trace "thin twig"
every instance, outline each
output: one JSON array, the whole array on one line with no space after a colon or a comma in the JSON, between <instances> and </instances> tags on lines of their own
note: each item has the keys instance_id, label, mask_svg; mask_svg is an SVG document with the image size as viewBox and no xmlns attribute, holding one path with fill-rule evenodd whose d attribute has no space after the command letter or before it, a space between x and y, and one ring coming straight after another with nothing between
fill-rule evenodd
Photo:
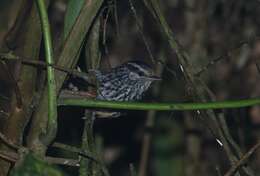
<instances>
[{"instance_id":1,"label":"thin twig","mask_svg":"<svg viewBox=\"0 0 260 176\"><path fill-rule=\"evenodd\" d=\"M250 45L255 42L258 41L259 41L260 38L258 37L254 37L250 38L250 39L239 42L237 45L232 48L231 48L228 50L222 55L212 60L203 67L196 73L196 76L199 76L208 69L215 64L221 60L225 58L231 57L230 56L231 54L238 49L239 49L245 45ZM260 72L259 64L256 61L256 66L259 72Z\"/></svg>"},{"instance_id":2,"label":"thin twig","mask_svg":"<svg viewBox=\"0 0 260 176\"><path fill-rule=\"evenodd\" d=\"M52 144L52 147L60 148L61 149L72 152L77 153L83 156L92 160L94 160L94 161L99 163L100 162L95 156L95 155L88 151L83 151L82 149L75 147L60 143L56 142Z\"/></svg>"},{"instance_id":3,"label":"thin twig","mask_svg":"<svg viewBox=\"0 0 260 176\"><path fill-rule=\"evenodd\" d=\"M249 158L260 146L260 141L252 147L246 154L244 154L238 162L228 170L224 176L232 176L238 169L240 167L245 164L245 163Z\"/></svg>"},{"instance_id":4,"label":"thin twig","mask_svg":"<svg viewBox=\"0 0 260 176\"><path fill-rule=\"evenodd\" d=\"M168 67L165 63L165 61L163 61L154 57L152 53L151 47L149 45L148 41L145 36L143 30L142 25L139 19L135 8L133 4L132 0L129 0L130 8L136 21L137 27L138 30L140 34L145 45L145 46L150 58L151 59L153 64L158 63L162 65L162 66L166 68L166 70L170 73L175 77L176 77L176 75L175 71Z\"/></svg>"},{"instance_id":5,"label":"thin twig","mask_svg":"<svg viewBox=\"0 0 260 176\"><path fill-rule=\"evenodd\" d=\"M71 75L76 76L85 80L86 81L90 80L89 79L89 73L86 73L78 71L74 69L70 69L55 65L56 64L49 64L43 61L37 60L33 60L28 58L22 57L15 55L14 55L10 53L0 53L0 59L2 60L9 61L13 61L11 60L22 62L24 64L35 66L42 66L45 70L47 66L50 66L57 70L67 73Z\"/></svg>"},{"instance_id":6,"label":"thin twig","mask_svg":"<svg viewBox=\"0 0 260 176\"><path fill-rule=\"evenodd\" d=\"M222 55L214 59L209 62L203 67L194 75L199 76L208 69L210 69L208 68L214 65L218 62L224 59L225 58L227 58L231 56L232 52L233 52L238 49L239 49L243 46L250 43L248 42L250 41L241 41L238 45L232 48L227 51Z\"/></svg>"},{"instance_id":7,"label":"thin twig","mask_svg":"<svg viewBox=\"0 0 260 176\"><path fill-rule=\"evenodd\" d=\"M129 0L130 7L135 18L138 29L139 32L142 38L146 48L149 55L149 56L154 64L156 63L156 60L153 55L150 47L147 40L146 39L142 29L142 25L138 18L138 16L135 8L133 4L132 0Z\"/></svg>"}]
</instances>

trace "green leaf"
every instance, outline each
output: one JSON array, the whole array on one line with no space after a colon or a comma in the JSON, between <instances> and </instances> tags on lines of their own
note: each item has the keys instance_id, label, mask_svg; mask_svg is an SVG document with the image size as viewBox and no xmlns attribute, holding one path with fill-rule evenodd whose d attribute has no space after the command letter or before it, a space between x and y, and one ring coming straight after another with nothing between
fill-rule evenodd
<instances>
[{"instance_id":1,"label":"green leaf","mask_svg":"<svg viewBox=\"0 0 260 176\"><path fill-rule=\"evenodd\" d=\"M73 26L77 18L84 3L84 0L69 0L67 7L67 8L64 21L64 40L65 40Z\"/></svg>"},{"instance_id":2,"label":"green leaf","mask_svg":"<svg viewBox=\"0 0 260 176\"><path fill-rule=\"evenodd\" d=\"M22 161L12 170L11 175L12 176L64 176L64 174L53 166L39 159L31 153L29 153L24 156Z\"/></svg>"}]
</instances>

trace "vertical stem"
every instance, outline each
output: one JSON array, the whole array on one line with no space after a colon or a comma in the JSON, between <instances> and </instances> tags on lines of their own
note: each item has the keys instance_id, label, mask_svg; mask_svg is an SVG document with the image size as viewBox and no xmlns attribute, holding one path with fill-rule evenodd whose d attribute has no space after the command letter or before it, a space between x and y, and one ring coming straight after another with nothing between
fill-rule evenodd
<instances>
[{"instance_id":1,"label":"vertical stem","mask_svg":"<svg viewBox=\"0 0 260 176\"><path fill-rule=\"evenodd\" d=\"M95 147L93 132L93 122L94 122L92 118L92 114L91 112L86 110L85 113L85 120L83 133L82 140L82 150L90 150L88 151L93 152L93 156L94 154L96 157L96 153L92 151ZM80 162L80 166L79 173L80 176L92 176L93 170L93 169L92 165L94 161L92 161L87 158L82 158Z\"/></svg>"},{"instance_id":2,"label":"vertical stem","mask_svg":"<svg viewBox=\"0 0 260 176\"><path fill-rule=\"evenodd\" d=\"M50 66L47 66L47 77L48 97L48 117L47 134L45 139L47 144L49 143L55 138L57 129L57 105L56 88L54 70L54 68ZM53 52L52 41L48 16L44 0L36 0L39 12L44 41L46 63L48 64L52 64L54 63L53 58Z\"/></svg>"},{"instance_id":3,"label":"vertical stem","mask_svg":"<svg viewBox=\"0 0 260 176\"><path fill-rule=\"evenodd\" d=\"M152 134L149 129L149 132L146 132L143 137L141 153L141 157L140 161L139 168L138 176L145 176L150 174L148 172L147 174L148 168L149 154L151 149L152 139ZM156 111L149 111L147 115L147 118L145 124L145 128L150 129L154 128L155 124L156 117L157 113ZM161 87L160 84L158 84L154 86L152 91L154 96L158 96L160 92ZM156 75L162 75L162 71L163 71L162 65L160 65L158 64L156 69ZM164 52L163 50L162 50L159 57L161 57L163 62L165 61Z\"/></svg>"},{"instance_id":4,"label":"vertical stem","mask_svg":"<svg viewBox=\"0 0 260 176\"><path fill-rule=\"evenodd\" d=\"M85 49L86 55L86 63L87 63L86 67L89 69L97 69L99 66L101 55L99 48L99 43L100 23L100 19L97 17L93 25L87 40L86 51ZM95 140L93 128L94 122L94 115L91 111L87 110L85 110L85 121L84 130L82 138L82 149L90 151L94 154L96 158L100 158ZM87 158L83 158L81 161L80 166L80 176L97 176L108 175L103 171L105 171L103 166L99 163L92 161Z\"/></svg>"},{"instance_id":5,"label":"vertical stem","mask_svg":"<svg viewBox=\"0 0 260 176\"><path fill-rule=\"evenodd\" d=\"M138 176L146 176L147 174L148 166L149 156L151 145L152 134L149 132L145 132L144 136L143 137L141 153L141 157L140 161L139 168ZM149 129L154 127L154 123L156 114L156 111L149 111L147 117L145 124L145 127Z\"/></svg>"}]
</instances>

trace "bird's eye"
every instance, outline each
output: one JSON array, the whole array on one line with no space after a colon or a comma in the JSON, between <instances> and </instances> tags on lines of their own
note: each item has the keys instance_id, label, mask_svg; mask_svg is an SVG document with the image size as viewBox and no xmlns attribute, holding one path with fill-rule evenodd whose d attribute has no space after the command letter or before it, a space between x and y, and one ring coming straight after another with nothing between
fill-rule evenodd
<instances>
[{"instance_id":1,"label":"bird's eye","mask_svg":"<svg viewBox=\"0 0 260 176\"><path fill-rule=\"evenodd\" d=\"M140 78L140 77L137 73L133 72L130 72L129 77L130 80L136 80Z\"/></svg>"}]
</instances>

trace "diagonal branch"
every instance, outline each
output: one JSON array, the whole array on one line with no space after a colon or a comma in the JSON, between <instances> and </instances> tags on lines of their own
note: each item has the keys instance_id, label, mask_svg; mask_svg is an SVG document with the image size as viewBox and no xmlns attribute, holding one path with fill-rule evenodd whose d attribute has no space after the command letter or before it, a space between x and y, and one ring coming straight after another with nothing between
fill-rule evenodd
<instances>
[{"instance_id":1,"label":"diagonal branch","mask_svg":"<svg viewBox=\"0 0 260 176\"><path fill-rule=\"evenodd\" d=\"M224 176L232 176L238 169L240 167L245 164L245 163L249 158L260 146L260 141L252 147L247 153L243 155L239 161L228 170Z\"/></svg>"}]
</instances>

